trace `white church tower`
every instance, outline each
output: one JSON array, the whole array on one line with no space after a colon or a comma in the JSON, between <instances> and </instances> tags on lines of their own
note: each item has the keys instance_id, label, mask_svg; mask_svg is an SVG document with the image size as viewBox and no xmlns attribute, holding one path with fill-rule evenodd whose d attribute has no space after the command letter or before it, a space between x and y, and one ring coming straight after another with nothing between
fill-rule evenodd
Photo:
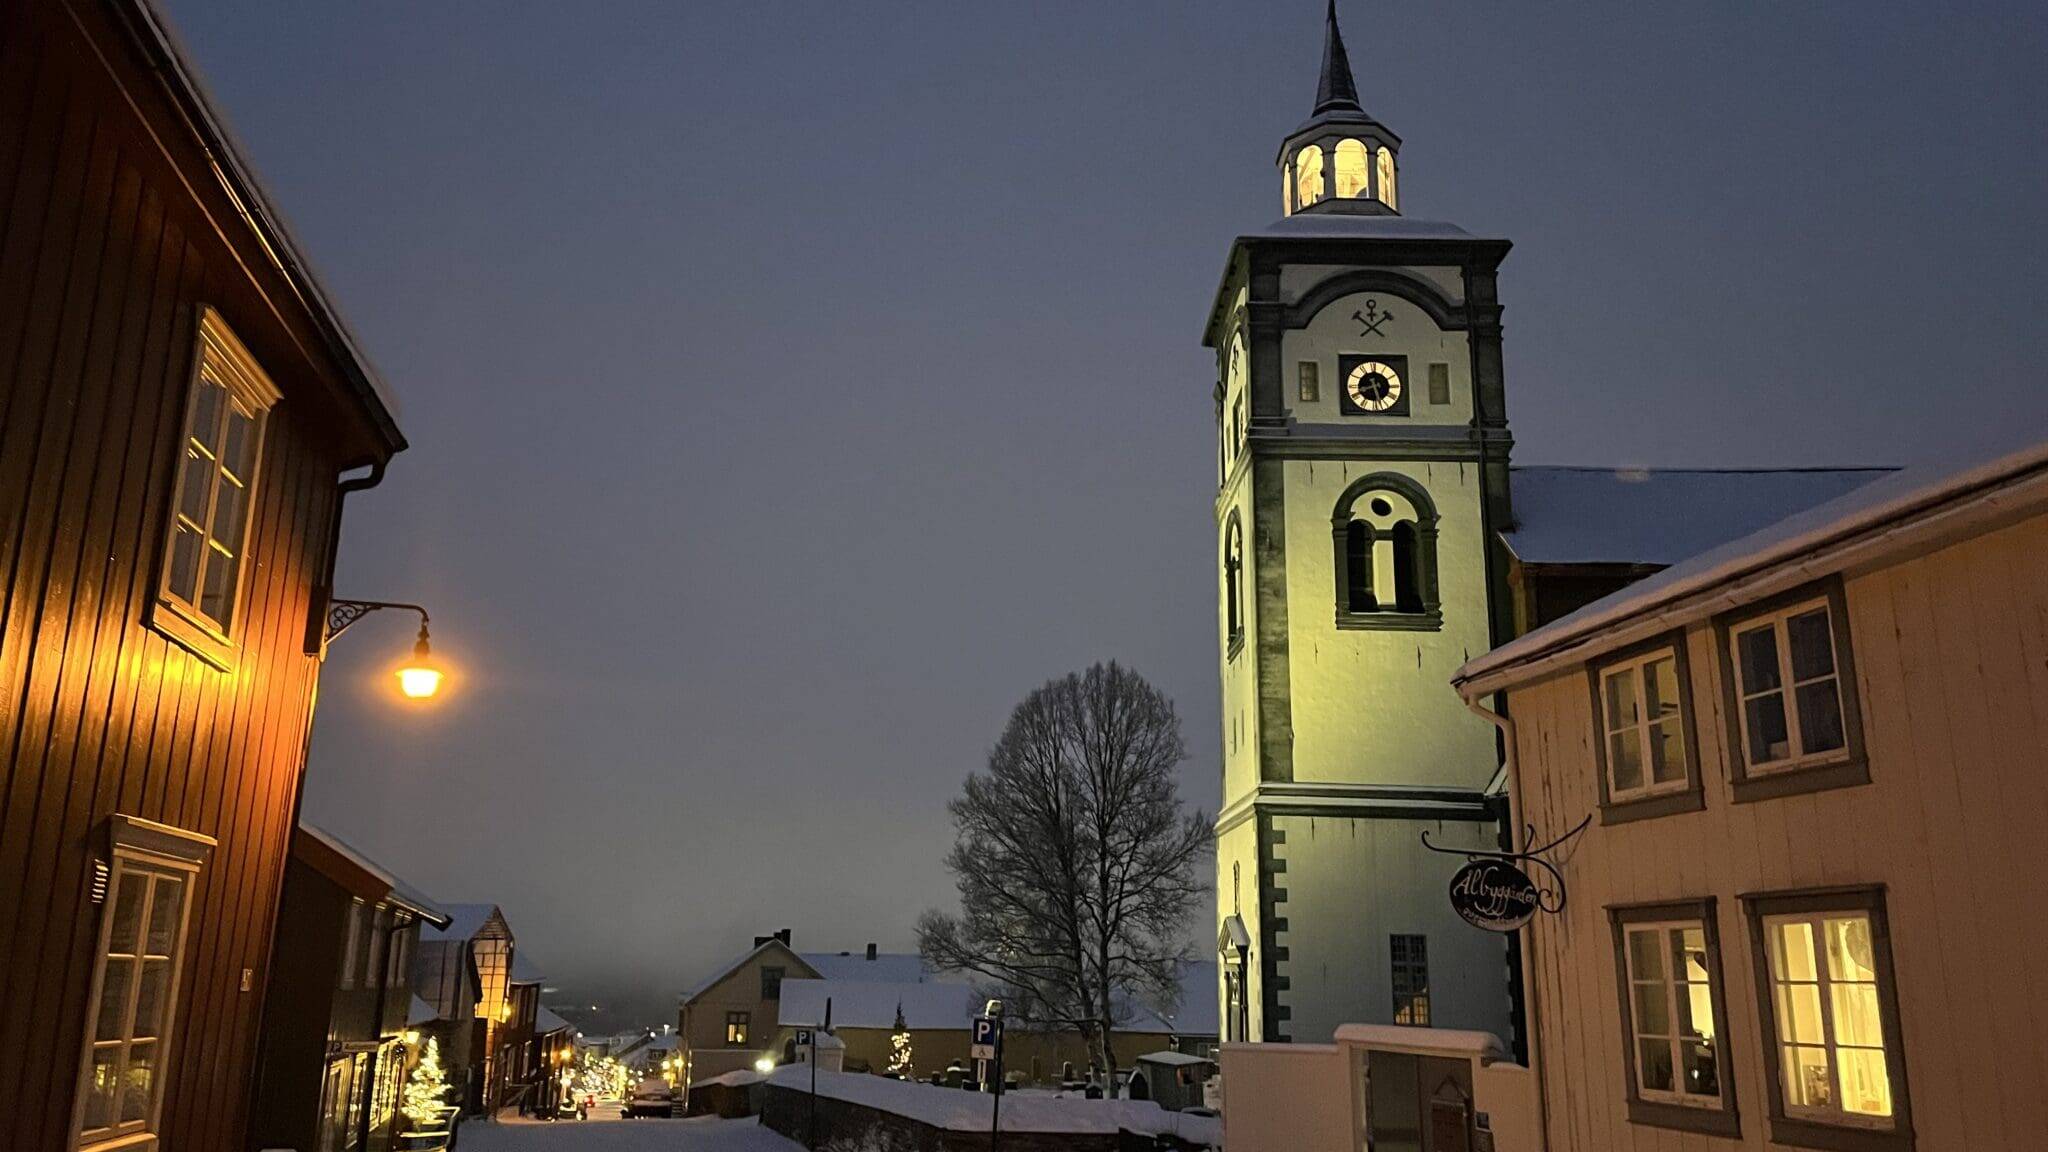
<instances>
[{"instance_id":1,"label":"white church tower","mask_svg":"<svg viewBox=\"0 0 2048 1152\"><path fill-rule=\"evenodd\" d=\"M1505 639L1511 616L1495 529L1508 524L1508 455L1496 270L1510 244L1401 213L1399 137L1362 110L1331 2L1314 113L1280 147L1283 218L1233 243L1204 340L1218 354L1217 533L1224 792L1218 818L1218 929L1225 1039L1325 1042L1340 1023L1395 1023L1484 1030L1514 1040L1508 942L1461 922L1447 902L1448 880L1464 859L1421 846L1498 847L1503 812L1489 796L1499 764L1494 729L1464 708L1447 683L1456 667Z\"/></svg>"}]
</instances>

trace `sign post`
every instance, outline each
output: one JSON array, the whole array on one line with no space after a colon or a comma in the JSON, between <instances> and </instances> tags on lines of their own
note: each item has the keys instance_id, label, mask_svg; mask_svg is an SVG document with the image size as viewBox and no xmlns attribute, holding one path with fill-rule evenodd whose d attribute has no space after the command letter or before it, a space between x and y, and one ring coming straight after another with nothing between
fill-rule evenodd
<instances>
[{"instance_id":1,"label":"sign post","mask_svg":"<svg viewBox=\"0 0 2048 1152\"><path fill-rule=\"evenodd\" d=\"M1002 1049L1003 1037L1002 1003L992 999L985 1010L986 1014L972 1020L970 1058L985 1062L985 1082L992 1082L993 1099L992 1103L990 1151L995 1152L998 1147L1000 1106L1003 1089Z\"/></svg>"}]
</instances>

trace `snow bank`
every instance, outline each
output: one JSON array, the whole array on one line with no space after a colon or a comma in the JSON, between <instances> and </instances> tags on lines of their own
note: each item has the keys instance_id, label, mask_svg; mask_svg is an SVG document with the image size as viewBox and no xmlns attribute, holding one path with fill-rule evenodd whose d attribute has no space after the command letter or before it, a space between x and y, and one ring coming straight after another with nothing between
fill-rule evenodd
<instances>
[{"instance_id":1,"label":"snow bank","mask_svg":"<svg viewBox=\"0 0 2048 1152\"><path fill-rule=\"evenodd\" d=\"M1221 1119L1166 1111L1152 1101L1113 1100L1005 1092L1000 1122L1005 1132L1114 1134L1121 1129L1150 1135L1171 1134L1193 1144L1220 1146L1223 1138ZM994 1097L988 1094L857 1073L836 1073L820 1069L816 1078L818 1095L888 1112L949 1131L988 1132ZM802 1093L811 1090L810 1068L788 1064L769 1076L770 1083Z\"/></svg>"}]
</instances>

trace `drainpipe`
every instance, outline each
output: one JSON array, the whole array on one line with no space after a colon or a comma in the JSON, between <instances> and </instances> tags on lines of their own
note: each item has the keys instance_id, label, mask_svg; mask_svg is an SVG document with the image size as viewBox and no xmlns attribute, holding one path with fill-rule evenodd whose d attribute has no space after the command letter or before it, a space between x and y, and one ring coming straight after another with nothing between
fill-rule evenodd
<instances>
[{"instance_id":1,"label":"drainpipe","mask_svg":"<svg viewBox=\"0 0 2048 1152\"><path fill-rule=\"evenodd\" d=\"M1541 1057L1540 1022L1532 975L1534 957L1526 927L1517 930L1521 946L1521 988L1524 1010L1527 1015L1529 1067L1535 1079L1539 1120L1537 1152L1548 1148L1548 1109L1544 1063ZM1465 699L1465 707L1494 726L1501 737L1508 798L1512 848L1518 852L1528 846L1519 843L1524 826L1517 768L1516 724L1509 716L1489 708L1475 699Z\"/></svg>"}]
</instances>

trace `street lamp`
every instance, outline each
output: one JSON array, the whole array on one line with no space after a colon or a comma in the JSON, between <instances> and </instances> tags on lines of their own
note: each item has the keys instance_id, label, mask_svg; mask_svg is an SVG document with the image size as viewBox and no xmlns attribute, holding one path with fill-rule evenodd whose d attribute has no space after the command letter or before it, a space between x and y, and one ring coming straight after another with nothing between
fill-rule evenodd
<instances>
[{"instance_id":1,"label":"street lamp","mask_svg":"<svg viewBox=\"0 0 2048 1152\"><path fill-rule=\"evenodd\" d=\"M409 603L334 599L329 602L326 642L330 643L355 622L371 612L383 609L396 609L416 612L421 620L411 660L396 671L402 694L411 699L424 699L436 695L444 675L431 657L427 611L423 607Z\"/></svg>"}]
</instances>

